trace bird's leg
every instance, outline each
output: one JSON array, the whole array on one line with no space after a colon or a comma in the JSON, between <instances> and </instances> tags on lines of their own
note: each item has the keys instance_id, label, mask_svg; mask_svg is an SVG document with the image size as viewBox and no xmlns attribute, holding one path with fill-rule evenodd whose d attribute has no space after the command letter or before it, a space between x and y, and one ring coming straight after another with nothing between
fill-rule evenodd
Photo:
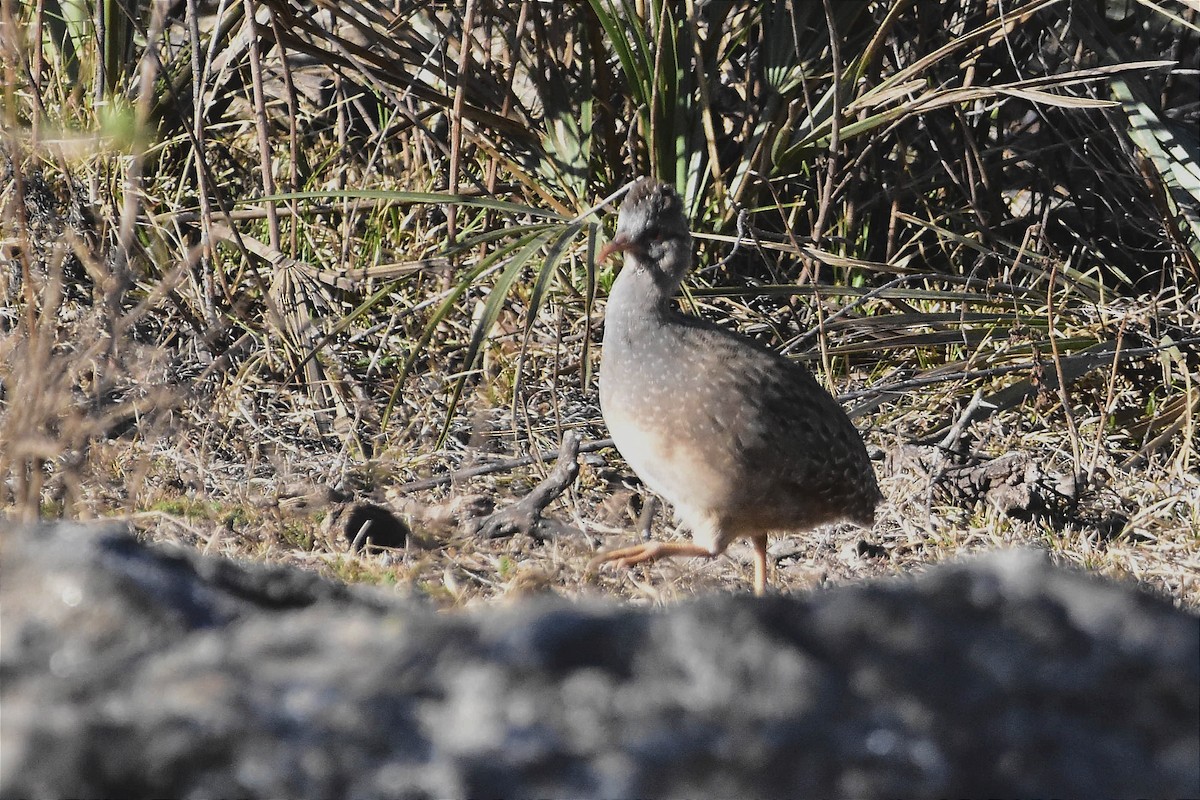
<instances>
[{"instance_id":1,"label":"bird's leg","mask_svg":"<svg viewBox=\"0 0 1200 800\"><path fill-rule=\"evenodd\" d=\"M597 554L588 564L587 571L592 572L605 563L615 561L619 567L628 567L645 562L652 562L662 558L682 556L713 558L716 554L707 548L690 542L664 542L652 541Z\"/></svg>"},{"instance_id":2,"label":"bird's leg","mask_svg":"<svg viewBox=\"0 0 1200 800\"><path fill-rule=\"evenodd\" d=\"M707 548L697 544L686 542L664 542L653 541L600 553L588 563L586 571L590 573L596 571L603 563L616 562L618 567L626 568L641 563L678 556L713 558L718 555ZM763 596L766 591L768 561L766 533L752 538L754 550L754 577L753 588L755 596Z\"/></svg>"},{"instance_id":3,"label":"bird's leg","mask_svg":"<svg viewBox=\"0 0 1200 800\"><path fill-rule=\"evenodd\" d=\"M753 536L752 542L754 549L754 594L761 597L765 594L767 574L767 534Z\"/></svg>"}]
</instances>

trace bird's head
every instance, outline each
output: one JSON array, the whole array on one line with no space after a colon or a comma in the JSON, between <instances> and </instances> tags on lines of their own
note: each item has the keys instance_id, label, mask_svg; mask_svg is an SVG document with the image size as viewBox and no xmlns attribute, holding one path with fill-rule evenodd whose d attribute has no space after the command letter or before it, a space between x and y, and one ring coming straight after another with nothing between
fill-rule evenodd
<instances>
[{"instance_id":1,"label":"bird's head","mask_svg":"<svg viewBox=\"0 0 1200 800\"><path fill-rule=\"evenodd\" d=\"M632 186L621 206L615 236L600 252L600 261L617 252L626 254L625 270L634 269L648 271L658 285L672 293L691 265L691 238L680 197L671 185L643 177Z\"/></svg>"}]
</instances>

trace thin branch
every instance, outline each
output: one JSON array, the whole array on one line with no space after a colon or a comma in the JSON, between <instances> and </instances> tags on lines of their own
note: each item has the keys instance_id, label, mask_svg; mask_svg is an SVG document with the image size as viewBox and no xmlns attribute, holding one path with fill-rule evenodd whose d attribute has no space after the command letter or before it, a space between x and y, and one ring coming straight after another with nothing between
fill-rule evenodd
<instances>
[{"instance_id":1,"label":"thin branch","mask_svg":"<svg viewBox=\"0 0 1200 800\"><path fill-rule=\"evenodd\" d=\"M403 494L434 488L475 477L509 471L539 462L556 460L560 455L560 451L544 451L539 453L459 470L443 475L415 481L396 487L393 491ZM614 441L610 438L580 443L577 452L584 453L594 452L614 446Z\"/></svg>"}]
</instances>

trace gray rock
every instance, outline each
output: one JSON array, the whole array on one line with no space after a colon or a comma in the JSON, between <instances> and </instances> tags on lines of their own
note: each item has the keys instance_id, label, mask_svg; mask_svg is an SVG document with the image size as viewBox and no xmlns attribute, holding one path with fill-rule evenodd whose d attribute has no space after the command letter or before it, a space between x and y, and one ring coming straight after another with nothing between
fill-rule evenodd
<instances>
[{"instance_id":1,"label":"gray rock","mask_svg":"<svg viewBox=\"0 0 1200 800\"><path fill-rule=\"evenodd\" d=\"M0 795L10 797L97 796L360 798L480 797L781 796L895 797L970 796L1180 797L1200 794L1200 621L1151 596L1051 566L1035 553L1009 552L931 570L923 576L791 597L711 596L661 611L548 599L454 615L322 580L299 570L245 564L143 546L120 530L48 525L4 534L0 642Z\"/></svg>"}]
</instances>

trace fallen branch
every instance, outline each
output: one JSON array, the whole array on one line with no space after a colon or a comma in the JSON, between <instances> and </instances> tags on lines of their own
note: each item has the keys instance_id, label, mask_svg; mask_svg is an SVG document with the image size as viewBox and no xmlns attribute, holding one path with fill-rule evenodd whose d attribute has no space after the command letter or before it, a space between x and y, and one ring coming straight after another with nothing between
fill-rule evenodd
<instances>
[{"instance_id":1,"label":"fallen branch","mask_svg":"<svg viewBox=\"0 0 1200 800\"><path fill-rule=\"evenodd\" d=\"M548 504L558 497L574 482L579 473L578 456L580 445L580 436L576 430L566 430L564 434L554 470L528 494L517 502L489 516L480 527L480 537L487 539L504 537L519 532L530 535L539 540L548 539L565 532L572 532L576 530L556 520L544 518L542 512Z\"/></svg>"},{"instance_id":2,"label":"fallen branch","mask_svg":"<svg viewBox=\"0 0 1200 800\"><path fill-rule=\"evenodd\" d=\"M559 452L547 451L537 454L480 465L455 471L444 475L418 480L395 487L393 491L400 495L443 486L454 482L484 475L508 471L530 465L536 462L553 461L560 458L562 454L561 448ZM614 446L613 440L609 438L588 442L578 443L578 434L568 430L575 436L577 444L576 453L584 453L593 452Z\"/></svg>"}]
</instances>

